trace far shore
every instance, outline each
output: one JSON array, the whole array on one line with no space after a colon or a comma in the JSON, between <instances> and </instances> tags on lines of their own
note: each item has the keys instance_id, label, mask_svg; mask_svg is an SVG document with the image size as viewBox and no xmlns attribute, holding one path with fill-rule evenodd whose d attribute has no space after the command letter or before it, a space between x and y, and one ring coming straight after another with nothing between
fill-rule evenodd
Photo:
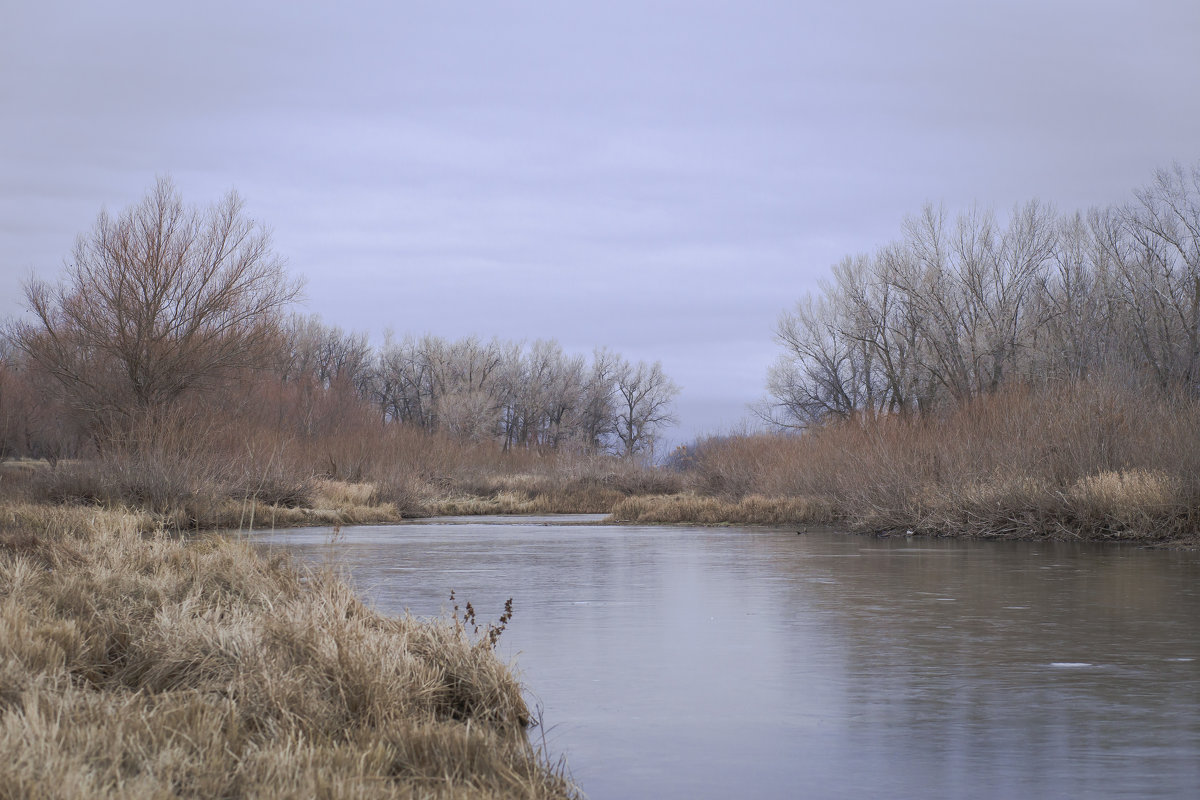
<instances>
[{"instance_id":1,"label":"far shore","mask_svg":"<svg viewBox=\"0 0 1200 800\"><path fill-rule=\"evenodd\" d=\"M499 488L488 493L430 494L401 503L384 498L377 483L310 478L294 502L280 503L253 496L197 497L161 512L110 499L71 495L62 485L54 504L132 511L145 529L246 531L295 527L385 524L443 516L604 514L608 523L711 526L764 526L795 529L827 529L881 536L908 535L1003 540L1044 540L1116 542L1145 546L1190 549L1200 546L1200 535L1177 508L1160 503L1148 483L1155 476L1110 474L1098 488L1112 518L1108 526L1080 524L1078 497L1061 495L1057 505L1042 503L1035 507L989 505L983 514L964 496L958 509L883 520L856 516L831 497L771 497L753 493L736 499L685 491L632 493L590 484L565 490L557 484L528 475L498 482ZM10 488L2 509L21 505L21 492L14 488L52 472L48 462L27 460L0 462L0 490ZM55 465L54 472L86 472L92 468L85 461Z\"/></svg>"}]
</instances>

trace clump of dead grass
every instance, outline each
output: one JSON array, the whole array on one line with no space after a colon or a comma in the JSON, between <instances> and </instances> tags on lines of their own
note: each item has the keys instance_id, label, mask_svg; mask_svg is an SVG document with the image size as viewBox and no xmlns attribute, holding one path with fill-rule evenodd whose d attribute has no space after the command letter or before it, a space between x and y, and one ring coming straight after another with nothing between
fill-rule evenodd
<instances>
[{"instance_id":1,"label":"clump of dead grass","mask_svg":"<svg viewBox=\"0 0 1200 800\"><path fill-rule=\"evenodd\" d=\"M84 506L55 507L9 506L0 513L0 776L5 797L48 797L570 797L576 793L563 774L530 746L524 731L530 720L519 686L485 638L473 638L458 624L382 616L365 607L335 575L296 568L283 557L264 557L243 543L216 536L187 542L162 530L145 535L146 516Z\"/></svg>"},{"instance_id":2,"label":"clump of dead grass","mask_svg":"<svg viewBox=\"0 0 1200 800\"><path fill-rule=\"evenodd\" d=\"M643 523L689 523L705 525L726 524L782 525L827 523L833 520L833 507L830 502L818 499L793 497L786 498L751 495L736 501L730 501L688 493L686 494L630 497L617 504L611 514L613 521Z\"/></svg>"},{"instance_id":3,"label":"clump of dead grass","mask_svg":"<svg viewBox=\"0 0 1200 800\"><path fill-rule=\"evenodd\" d=\"M369 482L353 483L331 479L316 479L313 483L312 493L314 497L314 503L317 507L330 508L365 506L370 506L378 497L378 488L376 484Z\"/></svg>"},{"instance_id":4,"label":"clump of dead grass","mask_svg":"<svg viewBox=\"0 0 1200 800\"><path fill-rule=\"evenodd\" d=\"M446 481L442 491L433 491L425 498L423 506L426 513L444 515L590 513L609 513L621 502L630 496L663 494L680 491L682 479L677 473L626 460L600 456L574 457L564 454L538 463L527 464L519 471L489 470L469 470Z\"/></svg>"},{"instance_id":5,"label":"clump of dead grass","mask_svg":"<svg viewBox=\"0 0 1200 800\"><path fill-rule=\"evenodd\" d=\"M1103 471L1080 478L1065 492L1065 499L1081 525L1109 535L1127 538L1154 538L1161 519L1187 519L1188 505L1181 480L1161 470L1132 469Z\"/></svg>"},{"instance_id":6,"label":"clump of dead grass","mask_svg":"<svg viewBox=\"0 0 1200 800\"><path fill-rule=\"evenodd\" d=\"M584 491L551 491L534 493L518 490L500 490L481 495L459 495L431 498L424 503L425 512L434 515L545 514L607 513L626 497L622 492L602 487L593 487Z\"/></svg>"}]
</instances>

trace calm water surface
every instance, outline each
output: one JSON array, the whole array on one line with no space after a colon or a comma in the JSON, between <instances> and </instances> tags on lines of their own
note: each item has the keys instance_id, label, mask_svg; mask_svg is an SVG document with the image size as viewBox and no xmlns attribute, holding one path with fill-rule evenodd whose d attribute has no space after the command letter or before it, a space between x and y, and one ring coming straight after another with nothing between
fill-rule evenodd
<instances>
[{"instance_id":1,"label":"calm water surface","mask_svg":"<svg viewBox=\"0 0 1200 800\"><path fill-rule=\"evenodd\" d=\"M498 618L506 598L513 597L516 615L500 641L500 655L515 661L533 703L542 706L550 751L566 755L573 775L590 798L1098 798L1199 798L1200 782L1200 553L1151 551L1112 546L870 538L843 534L562 524L562 520L459 518L394 526L344 528L334 543L328 529L304 529L257 535L266 547L286 547L305 559L344 565L356 585L384 612L435 615L447 609L449 592L472 602L481 620Z\"/></svg>"}]
</instances>

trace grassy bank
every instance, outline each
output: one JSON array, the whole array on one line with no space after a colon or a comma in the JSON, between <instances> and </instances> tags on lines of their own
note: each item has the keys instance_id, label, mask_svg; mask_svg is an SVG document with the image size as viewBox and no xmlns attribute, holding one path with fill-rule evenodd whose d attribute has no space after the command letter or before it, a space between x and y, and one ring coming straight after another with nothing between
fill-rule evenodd
<instances>
[{"instance_id":1,"label":"grassy bank","mask_svg":"<svg viewBox=\"0 0 1200 800\"><path fill-rule=\"evenodd\" d=\"M1200 400L1100 379L1011 389L918 417L894 415L829 423L797 435L763 434L713 437L675 454L666 467L655 468L615 458L555 452L511 451L398 429L379 439L373 431L252 449L259 457L239 456L232 446L169 450L160 446L58 465L0 462L0 501L140 509L165 529L258 528L395 521L407 517L455 514L611 513L620 522L658 523L800 525L833 524L864 532L913 531L918 534L1007 538L1057 538L1192 546L1200 542Z\"/></svg>"},{"instance_id":2,"label":"grassy bank","mask_svg":"<svg viewBox=\"0 0 1200 800\"><path fill-rule=\"evenodd\" d=\"M133 509L150 514L151 523L170 530L253 529L398 522L405 518L451 515L493 515L497 513L607 513L627 498L676 493L684 486L679 475L614 458L517 458L492 464L469 463L441 474L411 477L397 489L397 482L360 476L348 481L314 473L305 463L284 469L279 463L257 475L249 468L217 470L205 467L215 459L202 458L189 462L178 456L152 452L117 455L55 464L27 461L0 462L0 502L97 507L110 510Z\"/></svg>"},{"instance_id":3,"label":"grassy bank","mask_svg":"<svg viewBox=\"0 0 1200 800\"><path fill-rule=\"evenodd\" d=\"M889 417L827 425L799 436L755 435L728 437L701 442L684 459L685 483L697 498L717 498L721 511L704 501L676 499L624 504L617 513L630 520L709 522L725 513L728 522L750 522L764 518L794 524L835 521L861 531L911 530L921 534L1007 538L1053 538L1191 545L1200 544L1200 403L1190 397L1172 397L1101 380L1035 389L1012 389L919 420Z\"/></svg>"},{"instance_id":4,"label":"grassy bank","mask_svg":"<svg viewBox=\"0 0 1200 800\"><path fill-rule=\"evenodd\" d=\"M576 790L528 744L529 715L517 683L486 640L453 623L382 617L366 607L335 576L296 568L282 558L266 559L244 544L217 537L186 541L163 533L144 535L152 515L81 506L6 505L0 512L0 753L0 797L532 797L571 797Z\"/></svg>"}]
</instances>

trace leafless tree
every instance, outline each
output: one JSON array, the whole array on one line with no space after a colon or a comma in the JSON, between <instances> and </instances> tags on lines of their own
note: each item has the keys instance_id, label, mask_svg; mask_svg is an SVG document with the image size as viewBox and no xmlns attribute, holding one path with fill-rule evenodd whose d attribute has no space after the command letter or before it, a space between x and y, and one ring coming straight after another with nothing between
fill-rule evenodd
<instances>
[{"instance_id":1,"label":"leafless tree","mask_svg":"<svg viewBox=\"0 0 1200 800\"><path fill-rule=\"evenodd\" d=\"M800 427L827 419L922 411L996 391L1005 383L1084 378L1096 369L1191 392L1200 391L1200 164L1190 170L1177 166L1157 172L1153 183L1135 193L1136 202L1061 218L1037 201L1016 207L1003 223L988 211L972 210L950 221L944 210L930 206L905 222L901 239L873 255L846 259L833 268L832 279L781 318L775 333L784 350L768 375L769 400L762 415L779 426Z\"/></svg>"},{"instance_id":2,"label":"leafless tree","mask_svg":"<svg viewBox=\"0 0 1200 800\"><path fill-rule=\"evenodd\" d=\"M263 365L275 340L279 313L299 295L300 284L285 275L283 261L271 250L269 233L245 215L242 200L234 193L205 211L185 206L170 179L161 178L143 201L114 218L102 211L91 233L78 237L63 283L29 282L24 293L36 322L14 324L12 338L29 360L55 379L72 405L89 415L93 424L111 431L129 427L142 413L168 407L188 392L212 385L238 371Z\"/></svg>"},{"instance_id":3,"label":"leafless tree","mask_svg":"<svg viewBox=\"0 0 1200 800\"><path fill-rule=\"evenodd\" d=\"M306 316L295 314L285 321L282 332L284 363L276 367L281 377L287 380L306 378L325 388L341 383L352 387L364 396L370 392L373 353L368 343L366 334L345 331L337 326L323 323L317 315Z\"/></svg>"},{"instance_id":4,"label":"leafless tree","mask_svg":"<svg viewBox=\"0 0 1200 800\"><path fill-rule=\"evenodd\" d=\"M614 432L616 413L614 390L616 371L621 358L605 348L596 348L582 389L577 418L579 444L583 450L593 453L602 451L606 446L606 441Z\"/></svg>"},{"instance_id":5,"label":"leafless tree","mask_svg":"<svg viewBox=\"0 0 1200 800\"><path fill-rule=\"evenodd\" d=\"M1107 295L1103 270L1099 268L1097 241L1083 213L1075 213L1059 223L1052 265L1043 280L1042 289L1035 298L1042 306L1036 316L1045 323L1033 330L1030 343L1035 363L1030 370L1033 375L1040 371L1046 379L1082 379L1104 365L1113 320L1106 301Z\"/></svg>"},{"instance_id":6,"label":"leafless tree","mask_svg":"<svg viewBox=\"0 0 1200 800\"><path fill-rule=\"evenodd\" d=\"M677 385L664 373L660 362L649 363L642 361L635 364L622 360L615 370L617 405L616 434L620 441L623 455L632 459L635 455L652 453L655 442L661 430L677 421L671 410L671 404L680 391Z\"/></svg>"},{"instance_id":7,"label":"leafless tree","mask_svg":"<svg viewBox=\"0 0 1200 800\"><path fill-rule=\"evenodd\" d=\"M1119 280L1124 283L1126 307L1132 322L1132 333L1160 384L1184 386L1193 391L1200 382L1200 168L1200 163L1188 171L1178 164L1169 170L1159 170L1152 184L1136 193L1137 202L1119 210L1124 243L1109 236L1110 254L1118 268Z\"/></svg>"}]
</instances>

